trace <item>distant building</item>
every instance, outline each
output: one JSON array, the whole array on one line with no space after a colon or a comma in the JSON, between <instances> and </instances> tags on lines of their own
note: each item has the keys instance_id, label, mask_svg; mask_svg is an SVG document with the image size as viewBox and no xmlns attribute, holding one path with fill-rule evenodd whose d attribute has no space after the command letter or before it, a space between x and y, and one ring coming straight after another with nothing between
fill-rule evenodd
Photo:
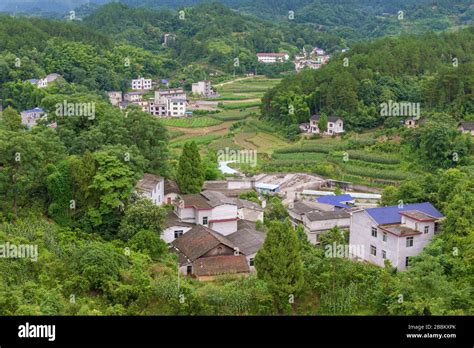
<instances>
[{"instance_id":1,"label":"distant building","mask_svg":"<svg viewBox=\"0 0 474 348\"><path fill-rule=\"evenodd\" d=\"M426 123L427 119L426 118L422 118L408 117L409 118L405 119L404 124L406 128L416 128L425 123Z\"/></svg>"},{"instance_id":2,"label":"distant building","mask_svg":"<svg viewBox=\"0 0 474 348\"><path fill-rule=\"evenodd\" d=\"M36 107L36 108L28 110L25 110L20 113L22 122L23 126L24 124L27 128L31 128L37 125L37 121L42 118L47 116L44 110L40 108Z\"/></svg>"},{"instance_id":3,"label":"distant building","mask_svg":"<svg viewBox=\"0 0 474 348\"><path fill-rule=\"evenodd\" d=\"M247 220L253 222L259 221L263 222L264 215L264 211L262 207L258 203L244 199L236 198L235 202L237 206L237 215L240 220Z\"/></svg>"},{"instance_id":4,"label":"distant building","mask_svg":"<svg viewBox=\"0 0 474 348\"><path fill-rule=\"evenodd\" d=\"M155 95L154 100L150 101L149 106L149 111L151 115L158 116L163 116L180 117L186 115L187 99L186 94L182 88L175 88L171 89L162 89L155 91Z\"/></svg>"},{"instance_id":5,"label":"distant building","mask_svg":"<svg viewBox=\"0 0 474 348\"><path fill-rule=\"evenodd\" d=\"M164 202L164 178L153 174L144 174L143 179L139 180L135 187L137 193L142 196L151 199L155 205L162 205Z\"/></svg>"},{"instance_id":6,"label":"distant building","mask_svg":"<svg viewBox=\"0 0 474 348\"><path fill-rule=\"evenodd\" d=\"M108 92L108 95L110 103L114 106L119 106L119 105L123 100L123 96L121 91L110 91L112 92Z\"/></svg>"},{"instance_id":7,"label":"distant building","mask_svg":"<svg viewBox=\"0 0 474 348\"><path fill-rule=\"evenodd\" d=\"M56 73L51 73L53 74L48 74L45 78L39 79L34 79L26 80L34 85L35 85L39 88L43 88L47 87L49 83L51 83L55 81L62 76Z\"/></svg>"},{"instance_id":8,"label":"distant building","mask_svg":"<svg viewBox=\"0 0 474 348\"><path fill-rule=\"evenodd\" d=\"M408 267L410 258L419 254L430 241L438 230L438 223L444 217L431 203L406 204L402 207L394 206L371 208L353 212L350 224L350 245L363 246L363 254L352 257L364 260L379 266L384 266L384 261L389 260L392 266L402 270Z\"/></svg>"},{"instance_id":9,"label":"distant building","mask_svg":"<svg viewBox=\"0 0 474 348\"><path fill-rule=\"evenodd\" d=\"M133 79L132 82L132 89L135 90L151 90L152 88L152 81L151 79L147 79L140 77L136 79Z\"/></svg>"},{"instance_id":10,"label":"distant building","mask_svg":"<svg viewBox=\"0 0 474 348\"><path fill-rule=\"evenodd\" d=\"M459 127L458 129L463 133L472 134L470 135L474 136L474 121L463 121L459 123Z\"/></svg>"},{"instance_id":11,"label":"distant building","mask_svg":"<svg viewBox=\"0 0 474 348\"><path fill-rule=\"evenodd\" d=\"M289 54L285 53L258 53L256 54L258 62L267 63L271 63L284 62L288 60L289 58Z\"/></svg>"},{"instance_id":12,"label":"distant building","mask_svg":"<svg viewBox=\"0 0 474 348\"><path fill-rule=\"evenodd\" d=\"M343 119L339 117L329 116L327 124L327 130L323 133L329 135L338 135L344 133L344 126ZM307 130L305 132L315 134L320 134L320 130L318 124L320 119L320 115L316 114L311 117L310 120L309 129L305 126Z\"/></svg>"},{"instance_id":13,"label":"distant building","mask_svg":"<svg viewBox=\"0 0 474 348\"><path fill-rule=\"evenodd\" d=\"M209 80L206 80L202 81L198 81L197 83L193 83L192 86L192 93L196 95L202 96L206 98L218 97L220 95L219 94L215 92L212 88L211 82Z\"/></svg>"},{"instance_id":14,"label":"distant building","mask_svg":"<svg viewBox=\"0 0 474 348\"><path fill-rule=\"evenodd\" d=\"M163 41L162 45L164 46L168 46L176 41L176 35L171 33L165 33L163 36Z\"/></svg>"},{"instance_id":15,"label":"distant building","mask_svg":"<svg viewBox=\"0 0 474 348\"><path fill-rule=\"evenodd\" d=\"M256 183L255 186L256 191L263 194L274 194L280 192L280 185L276 184L260 183Z\"/></svg>"},{"instance_id":16,"label":"distant building","mask_svg":"<svg viewBox=\"0 0 474 348\"><path fill-rule=\"evenodd\" d=\"M328 211L312 211L304 214L302 221L304 228L308 238L309 242L313 244L320 244L320 236L324 233L335 227L337 227L343 230L348 230L350 225L350 214L346 210L342 210Z\"/></svg>"},{"instance_id":17,"label":"distant building","mask_svg":"<svg viewBox=\"0 0 474 348\"><path fill-rule=\"evenodd\" d=\"M143 95L145 93L141 92L129 92L124 94L124 101L134 103L142 101Z\"/></svg>"}]
</instances>

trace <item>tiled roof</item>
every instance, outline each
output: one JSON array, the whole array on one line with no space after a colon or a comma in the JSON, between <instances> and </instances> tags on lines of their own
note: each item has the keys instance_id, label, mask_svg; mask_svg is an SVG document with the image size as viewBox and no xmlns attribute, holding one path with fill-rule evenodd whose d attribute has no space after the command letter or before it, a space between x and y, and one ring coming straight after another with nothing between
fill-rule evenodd
<instances>
[{"instance_id":1,"label":"tiled roof","mask_svg":"<svg viewBox=\"0 0 474 348\"><path fill-rule=\"evenodd\" d=\"M296 201L295 203L294 201L292 208L288 208L290 210L296 214L300 215L308 213L312 211L319 210L318 205L313 202L307 201Z\"/></svg>"},{"instance_id":2,"label":"tiled roof","mask_svg":"<svg viewBox=\"0 0 474 348\"><path fill-rule=\"evenodd\" d=\"M406 211L399 213L413 219L420 221L430 221L437 220L436 218L432 216L422 212L415 210L409 210L411 211Z\"/></svg>"},{"instance_id":3,"label":"tiled roof","mask_svg":"<svg viewBox=\"0 0 474 348\"><path fill-rule=\"evenodd\" d=\"M219 256L206 257L198 259L193 262L193 273L198 276L215 276L225 274L247 273L250 272L249 266L246 257L242 255L234 256L236 255L221 255Z\"/></svg>"},{"instance_id":4,"label":"tiled roof","mask_svg":"<svg viewBox=\"0 0 474 348\"><path fill-rule=\"evenodd\" d=\"M460 122L460 124L461 125L463 129L468 130L474 130L474 121L464 121Z\"/></svg>"},{"instance_id":5,"label":"tiled roof","mask_svg":"<svg viewBox=\"0 0 474 348\"><path fill-rule=\"evenodd\" d=\"M166 179L165 178L164 187L164 194L174 193L178 194L181 193L179 188L177 184L174 180Z\"/></svg>"},{"instance_id":6,"label":"tiled roof","mask_svg":"<svg viewBox=\"0 0 474 348\"><path fill-rule=\"evenodd\" d=\"M236 204L234 200L234 199L226 197L225 195L220 192L216 191L204 191L200 194L208 200L208 204L209 204L213 207L215 207L224 204L229 204L234 205Z\"/></svg>"},{"instance_id":7,"label":"tiled roof","mask_svg":"<svg viewBox=\"0 0 474 348\"><path fill-rule=\"evenodd\" d=\"M150 192L154 190L155 189L157 184L163 180L163 178L159 176L153 174L145 173L142 179L140 179L136 185L136 188L142 190L146 192Z\"/></svg>"},{"instance_id":8,"label":"tiled roof","mask_svg":"<svg viewBox=\"0 0 474 348\"><path fill-rule=\"evenodd\" d=\"M238 208L246 208L261 211L263 211L263 209L260 205L255 202L243 199L237 198L234 201Z\"/></svg>"},{"instance_id":9,"label":"tiled roof","mask_svg":"<svg viewBox=\"0 0 474 348\"><path fill-rule=\"evenodd\" d=\"M246 255L251 255L255 253L260 249L264 242L266 235L264 232L256 230L255 223L245 220L238 220L238 230L235 232L226 236L239 250L241 252Z\"/></svg>"},{"instance_id":10,"label":"tiled roof","mask_svg":"<svg viewBox=\"0 0 474 348\"><path fill-rule=\"evenodd\" d=\"M195 224L186 222L183 222L175 213L175 212L171 210L171 211L168 212L166 220L166 227L168 228L174 226L187 226L191 227L195 226Z\"/></svg>"},{"instance_id":11,"label":"tiled roof","mask_svg":"<svg viewBox=\"0 0 474 348\"><path fill-rule=\"evenodd\" d=\"M336 207L347 209L351 207L347 205L342 203L343 202L347 202L352 201L354 200L350 194L342 194L344 195L330 196L324 196L317 198L317 202L322 203L329 204Z\"/></svg>"},{"instance_id":12,"label":"tiled roof","mask_svg":"<svg viewBox=\"0 0 474 348\"><path fill-rule=\"evenodd\" d=\"M233 249L235 248L235 245L224 236L202 225L195 225L193 228L172 242L172 246L179 250L186 258L192 261L196 260L207 252L221 244L223 244Z\"/></svg>"},{"instance_id":13,"label":"tiled roof","mask_svg":"<svg viewBox=\"0 0 474 348\"><path fill-rule=\"evenodd\" d=\"M414 210L427 214L436 218L440 218L444 216L429 202L423 202L425 203L407 204L400 208L397 206L392 206L373 208L369 208L365 210L378 224L395 224L401 222L401 217L400 212Z\"/></svg>"},{"instance_id":14,"label":"tiled roof","mask_svg":"<svg viewBox=\"0 0 474 348\"><path fill-rule=\"evenodd\" d=\"M306 216L307 217L309 221L320 221L329 220L340 219L349 218L350 214L347 212L343 210L338 210L336 211L315 211L307 213Z\"/></svg>"},{"instance_id":15,"label":"tiled roof","mask_svg":"<svg viewBox=\"0 0 474 348\"><path fill-rule=\"evenodd\" d=\"M200 194L187 194L182 196L184 203L185 206L194 207L198 209L211 209L212 207L209 203L207 199Z\"/></svg>"}]
</instances>

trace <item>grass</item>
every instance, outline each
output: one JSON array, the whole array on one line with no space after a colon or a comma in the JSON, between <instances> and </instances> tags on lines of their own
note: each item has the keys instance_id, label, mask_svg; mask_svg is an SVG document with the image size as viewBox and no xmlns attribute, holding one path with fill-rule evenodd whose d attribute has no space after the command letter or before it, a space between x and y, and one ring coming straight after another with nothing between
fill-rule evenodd
<instances>
[{"instance_id":1,"label":"grass","mask_svg":"<svg viewBox=\"0 0 474 348\"><path fill-rule=\"evenodd\" d=\"M261 105L261 101L251 101L247 102L243 102L229 103L224 103L221 107L226 110L241 109L256 107Z\"/></svg>"},{"instance_id":2,"label":"grass","mask_svg":"<svg viewBox=\"0 0 474 348\"><path fill-rule=\"evenodd\" d=\"M191 141L195 141L197 145L202 146L208 145L209 144L213 141L217 139L221 138L221 136L214 134L206 134L204 135L200 135L192 137L188 137L184 139L173 142L171 142L170 147L173 148L179 148L183 146L185 142Z\"/></svg>"},{"instance_id":3,"label":"grass","mask_svg":"<svg viewBox=\"0 0 474 348\"><path fill-rule=\"evenodd\" d=\"M217 125L222 123L222 121L218 119L208 116L204 116L200 117L180 118L164 118L159 120L163 125L172 127L189 128L195 128L212 126Z\"/></svg>"}]
</instances>

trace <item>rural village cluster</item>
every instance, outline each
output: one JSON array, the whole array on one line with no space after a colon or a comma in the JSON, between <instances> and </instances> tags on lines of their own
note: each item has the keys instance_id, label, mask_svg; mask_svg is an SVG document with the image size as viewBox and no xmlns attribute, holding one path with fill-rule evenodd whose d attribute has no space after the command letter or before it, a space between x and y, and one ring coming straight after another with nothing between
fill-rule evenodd
<instances>
[{"instance_id":1,"label":"rural village cluster","mask_svg":"<svg viewBox=\"0 0 474 348\"><path fill-rule=\"evenodd\" d=\"M167 216L166 227L161 237L177 255L181 274L205 281L223 275L244 276L254 271L254 257L265 241L266 233L259 230L257 225L264 220L264 210L268 197L275 195L281 197L295 226L302 225L310 243L318 246L322 234L335 227L350 234L348 246L332 245L325 250L326 256L351 258L357 261L368 262L383 267L386 260L399 270L404 270L409 266L410 258L419 254L437 232L440 221L445 217L429 202L391 206L378 206L382 195L372 192L366 192L349 182L338 181L301 173L261 174L251 177L247 177L228 167L227 162L236 161L231 159L219 163L222 171L227 175L226 180L206 181L202 192L198 194L181 194L177 182L152 174L145 174L136 186L135 192L149 198L157 205L170 205L174 207ZM193 84L189 95L183 88L168 88L168 80L155 81L141 77L131 80L130 92L110 91L108 95L111 104L123 110L133 104L155 117L192 117L195 110L215 110L218 103L212 99L219 96L208 79ZM344 120L336 116L328 116L326 130L321 133L319 127L321 115L313 115L308 121L299 125L300 131L308 135L324 133L323 136L338 136L344 132ZM295 57L294 62L297 72L304 68L318 69L331 58L322 49L316 48L310 52L304 51ZM58 106L57 113L64 115L94 117L94 105L70 105L66 102ZM21 112L22 123L31 129L41 119L47 120L46 112L39 107ZM285 53L257 53L258 61L265 64L288 61L289 55ZM29 81L40 89L62 77L57 74L50 74L43 78ZM407 128L417 127L425 121L412 111L412 116L402 120ZM239 198L240 194L255 190L259 195L260 203ZM460 122L459 127L460 131L474 134L473 122ZM335 187L343 189L342 194L335 194ZM47 125L54 128L58 125L54 122Z\"/></svg>"}]
</instances>

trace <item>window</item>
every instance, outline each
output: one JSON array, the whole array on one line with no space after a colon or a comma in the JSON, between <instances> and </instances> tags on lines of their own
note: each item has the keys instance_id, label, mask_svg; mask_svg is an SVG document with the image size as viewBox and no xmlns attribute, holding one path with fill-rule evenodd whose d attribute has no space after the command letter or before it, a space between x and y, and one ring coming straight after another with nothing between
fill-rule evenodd
<instances>
[{"instance_id":1,"label":"window","mask_svg":"<svg viewBox=\"0 0 474 348\"><path fill-rule=\"evenodd\" d=\"M405 267L408 267L409 265L409 257L407 256L405 260Z\"/></svg>"},{"instance_id":2,"label":"window","mask_svg":"<svg viewBox=\"0 0 474 348\"><path fill-rule=\"evenodd\" d=\"M207 225L208 223L208 217L203 217L202 219L202 223L203 225Z\"/></svg>"},{"instance_id":3,"label":"window","mask_svg":"<svg viewBox=\"0 0 474 348\"><path fill-rule=\"evenodd\" d=\"M183 235L183 230L178 230L174 231L174 238L176 239Z\"/></svg>"},{"instance_id":4,"label":"window","mask_svg":"<svg viewBox=\"0 0 474 348\"><path fill-rule=\"evenodd\" d=\"M372 227L371 229L371 233L372 237L378 238L377 237L377 229L376 227Z\"/></svg>"},{"instance_id":5,"label":"window","mask_svg":"<svg viewBox=\"0 0 474 348\"><path fill-rule=\"evenodd\" d=\"M424 228L424 232L425 234L429 233L429 226L425 226Z\"/></svg>"},{"instance_id":6,"label":"window","mask_svg":"<svg viewBox=\"0 0 474 348\"><path fill-rule=\"evenodd\" d=\"M250 266L254 266L254 258L250 258L249 263Z\"/></svg>"},{"instance_id":7,"label":"window","mask_svg":"<svg viewBox=\"0 0 474 348\"><path fill-rule=\"evenodd\" d=\"M386 251L384 250L382 250L382 258L384 259L388 258L386 256Z\"/></svg>"},{"instance_id":8,"label":"window","mask_svg":"<svg viewBox=\"0 0 474 348\"><path fill-rule=\"evenodd\" d=\"M376 256L376 247L372 245L370 247L370 254L374 256Z\"/></svg>"},{"instance_id":9,"label":"window","mask_svg":"<svg viewBox=\"0 0 474 348\"><path fill-rule=\"evenodd\" d=\"M413 241L414 237L407 237L406 240L406 247L412 247L413 245Z\"/></svg>"},{"instance_id":10,"label":"window","mask_svg":"<svg viewBox=\"0 0 474 348\"><path fill-rule=\"evenodd\" d=\"M383 232L383 241L386 242L387 242L388 238L388 236L386 232Z\"/></svg>"}]
</instances>

